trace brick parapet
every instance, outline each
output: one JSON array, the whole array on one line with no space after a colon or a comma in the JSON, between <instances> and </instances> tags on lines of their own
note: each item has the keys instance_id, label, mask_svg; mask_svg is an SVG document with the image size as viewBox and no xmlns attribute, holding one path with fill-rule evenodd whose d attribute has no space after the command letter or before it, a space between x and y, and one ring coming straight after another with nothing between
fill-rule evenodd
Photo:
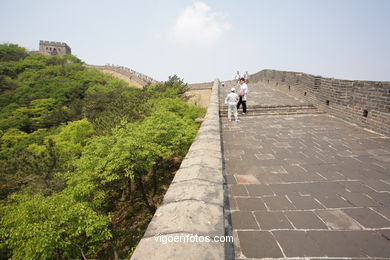
<instances>
[{"instance_id":1,"label":"brick parapet","mask_svg":"<svg viewBox=\"0 0 390 260\"><path fill-rule=\"evenodd\" d=\"M343 80L339 79L329 78L302 73L271 70L264 70L250 76L251 82L261 82L276 88L293 96L310 102L319 108L330 114L338 117L350 122L386 135L390 135L390 82L364 81Z\"/></svg>"}]
</instances>

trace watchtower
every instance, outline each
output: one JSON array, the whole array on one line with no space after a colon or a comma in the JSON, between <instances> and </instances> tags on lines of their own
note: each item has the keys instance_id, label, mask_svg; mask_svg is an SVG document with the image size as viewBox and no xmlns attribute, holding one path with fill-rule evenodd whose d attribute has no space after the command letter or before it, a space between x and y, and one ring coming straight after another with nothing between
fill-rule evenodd
<instances>
[{"instance_id":1,"label":"watchtower","mask_svg":"<svg viewBox=\"0 0 390 260\"><path fill-rule=\"evenodd\" d=\"M62 42L44 41L40 40L39 45L39 52L44 54L53 56L54 55L60 55L71 54L71 49L66 43Z\"/></svg>"}]
</instances>

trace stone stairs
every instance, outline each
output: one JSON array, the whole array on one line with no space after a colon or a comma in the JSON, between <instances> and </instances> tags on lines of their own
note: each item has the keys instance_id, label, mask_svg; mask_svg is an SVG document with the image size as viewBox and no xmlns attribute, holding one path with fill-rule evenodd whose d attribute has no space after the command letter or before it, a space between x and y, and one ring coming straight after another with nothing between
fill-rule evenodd
<instances>
[{"instance_id":1,"label":"stone stairs","mask_svg":"<svg viewBox=\"0 0 390 260\"><path fill-rule=\"evenodd\" d=\"M321 114L326 113L311 104L303 104L301 105L268 105L264 106L260 105L251 105L247 106L247 116L262 116L283 115L287 115L310 114ZM220 117L227 117L227 106L222 106L224 107L220 107ZM241 106L238 113L242 112L242 108Z\"/></svg>"}]
</instances>

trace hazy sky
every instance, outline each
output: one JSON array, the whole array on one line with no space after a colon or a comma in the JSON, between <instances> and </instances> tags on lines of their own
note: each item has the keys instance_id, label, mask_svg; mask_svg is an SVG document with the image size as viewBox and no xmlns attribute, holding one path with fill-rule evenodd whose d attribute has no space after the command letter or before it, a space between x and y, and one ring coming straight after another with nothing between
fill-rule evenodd
<instances>
[{"instance_id":1,"label":"hazy sky","mask_svg":"<svg viewBox=\"0 0 390 260\"><path fill-rule=\"evenodd\" d=\"M59 1L37 0L0 0L0 43L15 43L32 50L39 49L39 40L64 41L71 47L72 53L87 63L99 65L108 63L126 66L160 80L166 80L169 75L177 74L189 83L210 81L215 78L226 80L234 77L235 71L254 73L264 69L272 69L304 72L334 78L390 81L390 0L216 0L204 0L200 1L184 0L67 0Z\"/></svg>"}]
</instances>

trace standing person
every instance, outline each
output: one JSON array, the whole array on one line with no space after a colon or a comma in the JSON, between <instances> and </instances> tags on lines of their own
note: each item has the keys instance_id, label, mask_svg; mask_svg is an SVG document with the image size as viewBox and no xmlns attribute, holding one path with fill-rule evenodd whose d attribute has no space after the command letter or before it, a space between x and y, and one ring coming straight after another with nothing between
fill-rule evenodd
<instances>
[{"instance_id":1,"label":"standing person","mask_svg":"<svg viewBox=\"0 0 390 260\"><path fill-rule=\"evenodd\" d=\"M237 83L238 86L239 82L239 81L241 77L239 73L239 72L238 70L235 76L235 79Z\"/></svg>"},{"instance_id":2,"label":"standing person","mask_svg":"<svg viewBox=\"0 0 390 260\"><path fill-rule=\"evenodd\" d=\"M244 78L247 83L248 81L249 75L247 70L244 75Z\"/></svg>"},{"instance_id":3,"label":"standing person","mask_svg":"<svg viewBox=\"0 0 390 260\"><path fill-rule=\"evenodd\" d=\"M228 120L232 122L231 115L233 113L236 123L238 121L237 104L239 100L239 98L237 94L234 92L236 92L235 88L232 88L230 93L226 96L225 100L225 104L229 105L228 106Z\"/></svg>"},{"instance_id":4,"label":"standing person","mask_svg":"<svg viewBox=\"0 0 390 260\"><path fill-rule=\"evenodd\" d=\"M242 115L245 115L247 111L246 103L247 99L248 87L246 83L244 78L240 78L240 89L238 94L239 98L239 101L237 105L237 108L238 110L241 104L243 105L243 110Z\"/></svg>"}]
</instances>

